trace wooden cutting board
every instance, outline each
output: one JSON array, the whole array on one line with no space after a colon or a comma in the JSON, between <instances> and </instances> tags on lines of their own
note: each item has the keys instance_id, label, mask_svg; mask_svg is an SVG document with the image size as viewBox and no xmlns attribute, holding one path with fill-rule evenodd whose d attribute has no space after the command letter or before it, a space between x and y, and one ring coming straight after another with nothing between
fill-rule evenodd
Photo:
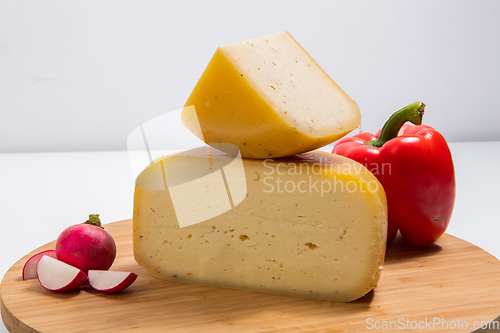
<instances>
[{"instance_id":1,"label":"wooden cutting board","mask_svg":"<svg viewBox=\"0 0 500 333\"><path fill-rule=\"evenodd\" d=\"M133 271L139 274L137 281L128 289L116 294L104 294L87 287L75 292L59 293L47 291L35 280L22 281L21 274L23 265L30 256L43 250L55 248L55 241L37 249L14 264L3 278L1 286L1 312L4 323L10 332L42 332L46 333L91 332L261 332L399 332L472 332L475 322L491 322L500 312L500 262L490 254L471 244L446 234L433 245L426 248L413 248L398 240L388 248L382 276L377 288L361 299L350 303L336 303L185 284L160 280L150 275L137 264L133 258L131 219L105 225L106 230L112 234L117 244L117 258L111 270ZM375 329L375 325L390 325L391 321L401 329ZM424 325L426 321L436 323L433 330L418 328L414 325ZM480 330L476 332L497 332L500 330ZM463 325L461 329L452 326Z\"/></svg>"}]
</instances>

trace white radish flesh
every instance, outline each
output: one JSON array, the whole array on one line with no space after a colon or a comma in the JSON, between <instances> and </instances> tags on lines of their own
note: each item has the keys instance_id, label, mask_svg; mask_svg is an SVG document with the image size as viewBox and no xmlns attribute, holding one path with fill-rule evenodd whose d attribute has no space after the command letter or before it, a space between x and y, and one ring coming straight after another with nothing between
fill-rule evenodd
<instances>
[{"instance_id":1,"label":"white radish flesh","mask_svg":"<svg viewBox=\"0 0 500 333\"><path fill-rule=\"evenodd\" d=\"M38 262L41 258L44 255L51 256L49 257L56 258L56 251L54 250L47 250L36 254L30 258L28 259L23 268L23 280L35 279L37 278L37 274L36 267Z\"/></svg>"},{"instance_id":2,"label":"white radish flesh","mask_svg":"<svg viewBox=\"0 0 500 333\"><path fill-rule=\"evenodd\" d=\"M86 273L77 268L69 265L63 262L48 256L44 255L38 262L37 267L38 278L42 286L48 290L57 291L69 291L80 287L87 279Z\"/></svg>"},{"instance_id":3,"label":"white radish flesh","mask_svg":"<svg viewBox=\"0 0 500 333\"><path fill-rule=\"evenodd\" d=\"M129 272L110 271L96 270L89 270L88 275L90 285L95 289L100 291L107 292L116 292L124 289L131 285L137 278L137 274Z\"/></svg>"}]
</instances>

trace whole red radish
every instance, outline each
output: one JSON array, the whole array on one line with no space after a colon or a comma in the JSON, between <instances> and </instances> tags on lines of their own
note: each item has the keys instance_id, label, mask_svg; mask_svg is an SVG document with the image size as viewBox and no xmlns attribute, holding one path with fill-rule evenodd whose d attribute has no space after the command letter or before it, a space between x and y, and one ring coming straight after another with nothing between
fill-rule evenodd
<instances>
[{"instance_id":1,"label":"whole red radish","mask_svg":"<svg viewBox=\"0 0 500 333\"><path fill-rule=\"evenodd\" d=\"M112 237L101 225L99 214L91 214L86 222L68 227L59 236L56 243L56 254L58 259L81 270L86 273L90 270L108 270L113 263L116 256L116 246Z\"/></svg>"}]
</instances>

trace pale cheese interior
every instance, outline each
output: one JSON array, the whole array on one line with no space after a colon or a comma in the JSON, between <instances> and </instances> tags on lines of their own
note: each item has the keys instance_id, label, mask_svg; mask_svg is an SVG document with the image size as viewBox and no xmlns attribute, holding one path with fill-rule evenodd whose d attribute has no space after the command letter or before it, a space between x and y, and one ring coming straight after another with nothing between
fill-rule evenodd
<instances>
[{"instance_id":1,"label":"pale cheese interior","mask_svg":"<svg viewBox=\"0 0 500 333\"><path fill-rule=\"evenodd\" d=\"M315 138L320 138L347 132L359 126L360 116L358 108L356 104L315 61L287 31L268 36L228 45L221 47L222 51L231 62L262 95L280 117L284 119L288 125L308 136Z\"/></svg>"},{"instance_id":2,"label":"pale cheese interior","mask_svg":"<svg viewBox=\"0 0 500 333\"><path fill-rule=\"evenodd\" d=\"M360 125L360 113L359 108L294 39L288 32L284 32L247 41L219 47L187 100L182 116L183 124L196 135L207 143L227 143L237 145L243 157L262 159L291 156L295 154L319 148L337 140Z\"/></svg>"},{"instance_id":3,"label":"pale cheese interior","mask_svg":"<svg viewBox=\"0 0 500 333\"><path fill-rule=\"evenodd\" d=\"M318 152L307 153L290 158L269 161L243 159L248 195L239 205L220 215L189 227L179 228L169 192L163 188L162 171L179 179L189 179L194 169L199 177L201 169L208 173L220 165L226 165L233 157L210 148L211 162L207 164L208 155L206 147L185 152L173 158L165 157L152 164L138 177L134 203L134 255L137 262L153 275L169 280L276 294L345 302L359 298L374 288L380 276L385 251L387 210L384 191L373 175L358 163L336 155ZM206 196L214 195L211 184L206 185ZM325 190L329 183L332 187L331 191L320 191L320 183ZM274 184L274 191L270 191L270 184ZM152 186L157 186L157 190L148 190ZM291 192L294 183L297 190ZM282 187L278 190L279 180Z\"/></svg>"}]
</instances>

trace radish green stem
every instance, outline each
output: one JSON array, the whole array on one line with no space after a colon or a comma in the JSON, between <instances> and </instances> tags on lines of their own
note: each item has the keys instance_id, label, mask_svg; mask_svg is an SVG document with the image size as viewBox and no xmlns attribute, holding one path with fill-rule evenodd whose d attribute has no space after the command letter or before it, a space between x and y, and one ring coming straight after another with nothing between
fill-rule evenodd
<instances>
[{"instance_id":1,"label":"radish green stem","mask_svg":"<svg viewBox=\"0 0 500 333\"><path fill-rule=\"evenodd\" d=\"M89 218L85 223L87 224L91 224L96 226L101 227L101 220L99 218L99 214L91 214L90 213Z\"/></svg>"}]
</instances>

